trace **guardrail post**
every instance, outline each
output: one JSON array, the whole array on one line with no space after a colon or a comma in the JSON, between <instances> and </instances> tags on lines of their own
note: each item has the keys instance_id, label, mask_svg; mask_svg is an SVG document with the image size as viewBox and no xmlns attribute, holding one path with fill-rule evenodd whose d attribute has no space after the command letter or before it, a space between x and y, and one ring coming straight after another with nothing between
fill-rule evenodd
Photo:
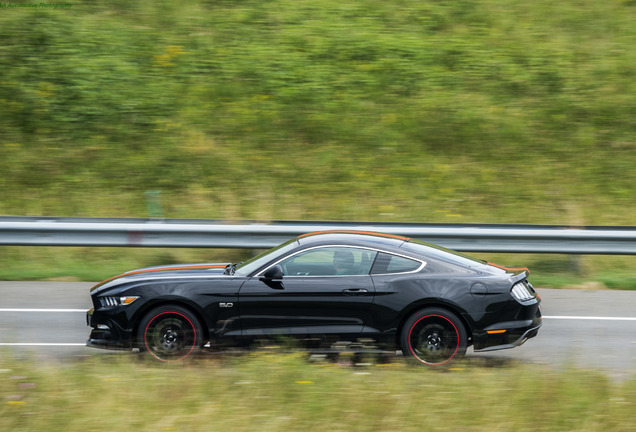
<instances>
[{"instance_id":1,"label":"guardrail post","mask_svg":"<svg viewBox=\"0 0 636 432\"><path fill-rule=\"evenodd\" d=\"M583 256L576 254L574 255L568 255L568 267L572 273L578 276L584 276L584 269Z\"/></svg>"},{"instance_id":2,"label":"guardrail post","mask_svg":"<svg viewBox=\"0 0 636 432\"><path fill-rule=\"evenodd\" d=\"M149 218L163 218L163 215L161 203L161 190L149 190L145 192L147 212Z\"/></svg>"}]
</instances>

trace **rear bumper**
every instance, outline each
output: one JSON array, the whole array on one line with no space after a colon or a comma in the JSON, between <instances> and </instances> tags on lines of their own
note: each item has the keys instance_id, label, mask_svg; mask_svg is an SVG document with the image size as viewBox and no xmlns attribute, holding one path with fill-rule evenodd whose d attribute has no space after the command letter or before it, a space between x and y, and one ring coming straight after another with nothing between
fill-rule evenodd
<instances>
[{"instance_id":1,"label":"rear bumper","mask_svg":"<svg viewBox=\"0 0 636 432\"><path fill-rule=\"evenodd\" d=\"M478 352L489 351L513 348L521 345L527 340L536 336L543 323L540 304L542 300L538 296L530 300L521 302L513 300L504 306L505 313L497 313L495 316L503 318L503 321L497 322L491 322L484 327L472 331L474 351Z\"/></svg>"},{"instance_id":2,"label":"rear bumper","mask_svg":"<svg viewBox=\"0 0 636 432\"><path fill-rule=\"evenodd\" d=\"M513 348L521 345L527 340L536 336L542 324L541 319L537 322L531 322L530 324L517 327L502 328L502 324L498 325L496 330L491 330L477 333L473 335L474 352L482 352ZM501 323L505 325L510 323Z\"/></svg>"}]
</instances>

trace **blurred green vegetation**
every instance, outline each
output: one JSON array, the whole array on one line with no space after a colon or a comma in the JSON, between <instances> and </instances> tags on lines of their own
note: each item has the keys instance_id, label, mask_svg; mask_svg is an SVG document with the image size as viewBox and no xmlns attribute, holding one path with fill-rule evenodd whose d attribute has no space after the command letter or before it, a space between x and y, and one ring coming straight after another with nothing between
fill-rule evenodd
<instances>
[{"instance_id":1,"label":"blurred green vegetation","mask_svg":"<svg viewBox=\"0 0 636 432\"><path fill-rule=\"evenodd\" d=\"M635 175L636 157L636 2L630 0L538 1L502 0L403 0L395 2L368 0L110 1L73 1L70 10L0 8L0 215L148 217L147 190L159 191L162 216L171 218L280 219L636 225Z\"/></svg>"},{"instance_id":2,"label":"blurred green vegetation","mask_svg":"<svg viewBox=\"0 0 636 432\"><path fill-rule=\"evenodd\" d=\"M495 368L476 362L461 362L446 370L408 367L401 363L355 367L332 364L309 364L298 355L260 354L217 360L201 360L184 365L162 365L131 361L129 356L95 356L67 365L45 365L4 355L0 362L0 429L10 431L83 431L124 430L147 431L177 430L200 431L274 431L293 430L316 431L445 431L452 430L481 431L625 431L633 429L635 419L635 380L612 381L598 372L569 369L558 371L530 365L505 364Z\"/></svg>"}]
</instances>

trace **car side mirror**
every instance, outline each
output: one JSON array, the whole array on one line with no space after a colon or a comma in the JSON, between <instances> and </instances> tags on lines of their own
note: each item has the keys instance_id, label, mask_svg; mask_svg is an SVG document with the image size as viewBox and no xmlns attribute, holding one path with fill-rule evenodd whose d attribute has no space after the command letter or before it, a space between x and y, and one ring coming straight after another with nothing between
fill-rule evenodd
<instances>
[{"instance_id":1,"label":"car side mirror","mask_svg":"<svg viewBox=\"0 0 636 432\"><path fill-rule=\"evenodd\" d=\"M279 265L275 265L266 271L261 278L261 280L265 280L269 281L276 280L282 280L283 276L283 270L281 266Z\"/></svg>"},{"instance_id":2,"label":"car side mirror","mask_svg":"<svg viewBox=\"0 0 636 432\"><path fill-rule=\"evenodd\" d=\"M275 265L266 271L259 279L268 286L273 289L281 290L285 288L284 287L282 282L283 276L283 268L279 265Z\"/></svg>"}]
</instances>

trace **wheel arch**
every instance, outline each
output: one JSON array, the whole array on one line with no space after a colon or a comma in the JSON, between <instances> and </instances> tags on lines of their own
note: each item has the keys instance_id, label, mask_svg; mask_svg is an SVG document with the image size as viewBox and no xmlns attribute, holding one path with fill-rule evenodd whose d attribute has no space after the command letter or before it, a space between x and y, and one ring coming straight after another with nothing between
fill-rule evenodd
<instances>
[{"instance_id":1,"label":"wheel arch","mask_svg":"<svg viewBox=\"0 0 636 432\"><path fill-rule=\"evenodd\" d=\"M179 306L189 311L198 320L201 325L203 333L203 341L209 341L209 330L208 323L204 316L203 312L199 310L189 302L187 300L180 297L174 298L163 298L144 306L144 308L137 311L134 322L132 338L134 347L139 348L137 342L141 323L144 317L152 310L165 306Z\"/></svg>"},{"instance_id":2,"label":"wheel arch","mask_svg":"<svg viewBox=\"0 0 636 432\"><path fill-rule=\"evenodd\" d=\"M466 330L468 341L468 346L472 345L473 341L473 329L469 322L466 320L465 313L462 309L455 305L435 299L430 299L415 303L406 308L398 323L396 330L394 343L399 347L400 345L400 335L405 324L408 319L419 311L429 308L438 308L446 310L456 315Z\"/></svg>"}]
</instances>

